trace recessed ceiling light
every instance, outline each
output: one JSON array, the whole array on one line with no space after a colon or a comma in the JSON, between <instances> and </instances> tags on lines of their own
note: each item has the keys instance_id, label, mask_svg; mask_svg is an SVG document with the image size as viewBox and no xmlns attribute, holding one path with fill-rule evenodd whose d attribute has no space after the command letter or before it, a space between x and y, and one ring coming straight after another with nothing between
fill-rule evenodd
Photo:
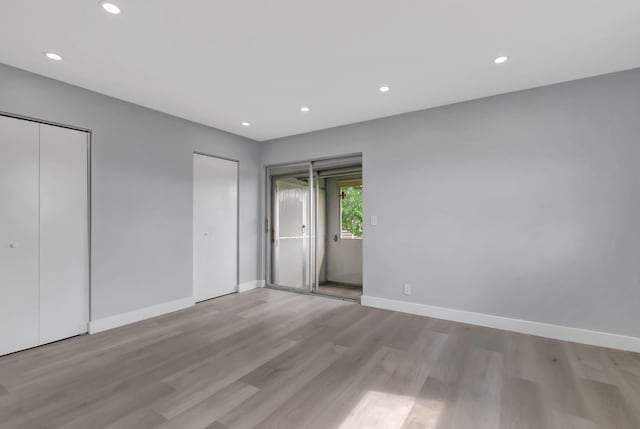
<instances>
[{"instance_id":1,"label":"recessed ceiling light","mask_svg":"<svg viewBox=\"0 0 640 429\"><path fill-rule=\"evenodd\" d=\"M121 11L120 7L113 3L109 1L104 1L104 0L99 2L100 6L107 12L116 15L121 13Z\"/></svg>"},{"instance_id":2,"label":"recessed ceiling light","mask_svg":"<svg viewBox=\"0 0 640 429\"><path fill-rule=\"evenodd\" d=\"M380 86L379 89L379 91L384 93L389 91L390 89L390 87L388 86Z\"/></svg>"},{"instance_id":3,"label":"recessed ceiling light","mask_svg":"<svg viewBox=\"0 0 640 429\"><path fill-rule=\"evenodd\" d=\"M250 123L248 122L242 122L242 126L247 127L251 126L250 125Z\"/></svg>"},{"instance_id":4,"label":"recessed ceiling light","mask_svg":"<svg viewBox=\"0 0 640 429\"><path fill-rule=\"evenodd\" d=\"M60 61L63 59L61 55L51 52L46 52L45 54L47 58L48 58L55 61Z\"/></svg>"},{"instance_id":5,"label":"recessed ceiling light","mask_svg":"<svg viewBox=\"0 0 640 429\"><path fill-rule=\"evenodd\" d=\"M508 59L508 57L506 56L500 56L494 59L494 61L495 64L500 64L505 63Z\"/></svg>"},{"instance_id":6,"label":"recessed ceiling light","mask_svg":"<svg viewBox=\"0 0 640 429\"><path fill-rule=\"evenodd\" d=\"M310 108L305 106L300 108L301 112L309 112L310 109L308 109Z\"/></svg>"}]
</instances>

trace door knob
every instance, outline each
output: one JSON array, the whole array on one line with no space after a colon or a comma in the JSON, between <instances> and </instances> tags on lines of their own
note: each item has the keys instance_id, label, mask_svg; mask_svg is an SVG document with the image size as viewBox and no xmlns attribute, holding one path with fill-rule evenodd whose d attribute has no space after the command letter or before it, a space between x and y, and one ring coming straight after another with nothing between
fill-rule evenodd
<instances>
[{"instance_id":1,"label":"door knob","mask_svg":"<svg viewBox=\"0 0 640 429\"><path fill-rule=\"evenodd\" d=\"M11 248L17 248L17 244L15 243L10 243L9 246Z\"/></svg>"}]
</instances>

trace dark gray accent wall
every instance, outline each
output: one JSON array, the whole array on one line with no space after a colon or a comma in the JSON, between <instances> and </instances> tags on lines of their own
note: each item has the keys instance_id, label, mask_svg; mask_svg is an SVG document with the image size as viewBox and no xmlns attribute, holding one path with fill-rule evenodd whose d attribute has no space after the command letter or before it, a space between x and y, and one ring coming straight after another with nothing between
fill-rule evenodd
<instances>
[{"instance_id":1,"label":"dark gray accent wall","mask_svg":"<svg viewBox=\"0 0 640 429\"><path fill-rule=\"evenodd\" d=\"M378 226L366 225L364 244L364 279L365 295L626 335L640 336L640 114L640 69L534 89L266 142L261 146L264 165L362 152L364 157L364 199L365 219L377 214ZM413 284L412 296L402 295L403 282Z\"/></svg>"},{"instance_id":2,"label":"dark gray accent wall","mask_svg":"<svg viewBox=\"0 0 640 429\"><path fill-rule=\"evenodd\" d=\"M66 84L0 64L0 111L91 129L93 150L92 169L92 244L91 307L93 320L192 296L192 152L197 151L240 161L240 283L260 279L259 246L259 149L256 142Z\"/></svg>"}]
</instances>

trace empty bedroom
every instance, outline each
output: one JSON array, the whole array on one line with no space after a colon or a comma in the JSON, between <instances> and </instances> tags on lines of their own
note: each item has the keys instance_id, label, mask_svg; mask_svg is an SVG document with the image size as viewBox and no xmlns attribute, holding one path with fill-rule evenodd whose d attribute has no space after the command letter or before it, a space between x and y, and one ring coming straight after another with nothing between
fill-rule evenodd
<instances>
[{"instance_id":1,"label":"empty bedroom","mask_svg":"<svg viewBox=\"0 0 640 429\"><path fill-rule=\"evenodd\" d=\"M3 0L0 5L0 429L252 429L639 429L640 419L640 2L633 0L341 1L271 0Z\"/></svg>"}]
</instances>

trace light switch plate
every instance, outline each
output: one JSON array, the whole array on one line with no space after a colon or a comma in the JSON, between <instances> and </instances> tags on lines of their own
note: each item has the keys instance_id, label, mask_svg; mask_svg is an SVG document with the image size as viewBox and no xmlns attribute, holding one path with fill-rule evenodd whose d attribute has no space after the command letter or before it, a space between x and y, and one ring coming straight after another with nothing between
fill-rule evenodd
<instances>
[{"instance_id":1,"label":"light switch plate","mask_svg":"<svg viewBox=\"0 0 640 429\"><path fill-rule=\"evenodd\" d=\"M378 217L374 215L372 216L371 217L371 225L377 225L378 223Z\"/></svg>"}]
</instances>

